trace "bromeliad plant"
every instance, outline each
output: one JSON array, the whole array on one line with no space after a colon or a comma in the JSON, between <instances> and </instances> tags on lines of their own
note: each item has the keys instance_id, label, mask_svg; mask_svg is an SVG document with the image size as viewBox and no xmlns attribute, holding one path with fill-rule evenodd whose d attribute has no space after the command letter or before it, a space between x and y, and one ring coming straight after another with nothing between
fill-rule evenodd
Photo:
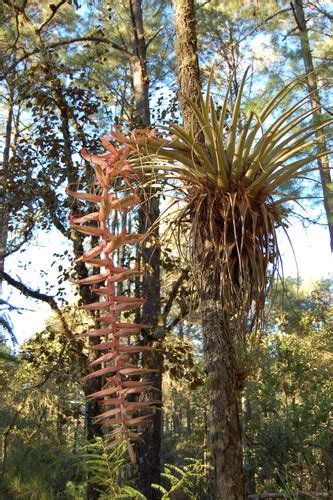
<instances>
[{"instance_id":1,"label":"bromeliad plant","mask_svg":"<svg viewBox=\"0 0 333 500\"><path fill-rule=\"evenodd\" d=\"M242 431L240 421L240 392L246 379L256 364L255 354L258 344L258 327L262 322L265 301L272 278L279 262L279 252L276 229L287 225L288 210L285 204L291 199L284 189L288 182L302 178L315 169L312 163L325 153L315 151L316 142L326 134L324 130L333 120L316 123L311 118L318 108L307 109L307 98L303 98L282 113L277 112L279 107L304 78L299 78L286 85L258 114L251 112L245 116L242 110L242 98L246 78L245 74L232 109L228 109L228 91L221 110L217 110L208 90L206 98L201 98L198 103L187 100L192 110L192 125L188 129L171 123L166 131L167 138L158 138L150 132L138 131L133 141L117 133L116 137L121 142L129 144L141 154L141 165L135 168L151 173L153 178L175 180L174 190L180 190L183 208L177 211L176 222L181 234L183 228L189 231L189 248L200 297L211 412L212 459L215 473L215 498L245 498L242 450Z\"/></svg>"},{"instance_id":2,"label":"bromeliad plant","mask_svg":"<svg viewBox=\"0 0 333 500\"><path fill-rule=\"evenodd\" d=\"M132 443L140 437L132 428L141 425L150 415L138 416L138 410L150 407L159 401L128 401L126 397L140 394L149 387L149 382L141 380L142 376L151 370L140 368L131 363L130 356L152 348L140 345L132 344L128 341L140 332L145 325L134 323L123 322L119 316L124 312L132 311L144 303L146 299L127 296L117 292L117 284L143 273L139 270L121 266L118 249L124 245L135 245L143 241L145 234L128 234L125 226L116 234L112 234L110 228L110 217L128 210L141 203L136 191L137 176L126 160L131 149L127 146L116 148L104 137L101 142L107 152L99 155L91 155L85 150L81 151L83 158L93 164L96 177L96 186L93 193L77 192L67 189L67 194L78 200L92 203L97 207L93 212L82 216L71 215L70 223L72 228L80 233L99 240L97 245L87 251L77 260L95 268L100 268L100 272L76 281L80 285L89 285L100 300L81 306L85 310L97 312L98 322L104 324L77 336L104 338L102 342L89 346L102 355L91 361L91 366L100 368L83 377L83 381L96 377L105 377L104 388L88 396L91 398L97 398L104 409L98 417L103 425L113 428L108 434L114 438L108 446L113 447L126 440L131 459L135 463L135 455Z\"/></svg>"},{"instance_id":3,"label":"bromeliad plant","mask_svg":"<svg viewBox=\"0 0 333 500\"><path fill-rule=\"evenodd\" d=\"M141 165L135 169L151 172L155 179L179 179L175 189L181 191L184 208L177 212L176 220L179 228L184 224L190 225L190 246L195 272L203 298L207 295L222 302L228 318L241 321L239 333L243 334L258 323L269 285L268 269L272 278L279 260L279 254L276 227L284 227L288 213L286 203L294 198L283 190L290 181L306 177L307 173L314 171L313 162L329 152L309 152L326 133L322 130L333 122L324 119L318 124L304 122L321 107L305 109L309 95L305 97L281 114L275 116L276 110L283 101L305 78L301 77L287 84L258 114L252 111L246 116L242 112L242 98L247 75L246 70L232 111L228 109L229 88L225 97L222 109L218 112L208 88L206 99L201 98L198 104L187 99L193 114L192 126L189 131L171 122L165 133L171 139L159 138L150 131L138 131L130 141L118 132L114 135L119 141L136 147L141 156ZM240 319L252 309L252 320L250 324ZM321 136L316 135L319 131L323 131ZM210 291L213 283L214 292Z\"/></svg>"}]
</instances>

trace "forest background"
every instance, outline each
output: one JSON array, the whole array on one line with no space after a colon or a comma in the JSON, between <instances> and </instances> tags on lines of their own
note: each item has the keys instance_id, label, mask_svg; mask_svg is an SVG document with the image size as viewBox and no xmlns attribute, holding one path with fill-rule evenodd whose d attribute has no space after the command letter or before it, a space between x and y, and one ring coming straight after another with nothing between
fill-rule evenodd
<instances>
[{"instance_id":1,"label":"forest background","mask_svg":"<svg viewBox=\"0 0 333 500\"><path fill-rule=\"evenodd\" d=\"M158 241L158 251L133 256L133 260L144 259L149 283L135 283L136 287L152 291L144 312L156 326L152 335L158 347L152 361L161 371L155 382L162 390L164 406L154 424L155 432L163 420L162 432L146 438L139 471L132 470L122 450L107 451L102 437L91 423L95 409L85 403L84 394L91 389L78 382L86 370L86 346L71 337L92 320L76 307L87 299L87 290L70 290L67 278L87 273L86 268L73 270L72 257L81 253L86 243L70 230L68 220L72 202L65 194L65 186L87 186L92 180L91 168L77 154L84 145L89 151L100 151L99 138L118 125L124 132L143 125L159 128L169 120L182 121L179 114L173 6L169 1L90 2L62 1L56 3L25 0L1 3L1 119L3 152L1 180L1 285L3 289L0 371L2 495L6 498L104 498L139 498L134 488L152 498L160 494L149 485L156 482L172 492L164 498L209 498L207 426L208 410L197 301L189 264L181 258L171 238ZM292 499L295 492L308 491L328 496L333 490L332 351L331 282L328 278L302 286L300 278L287 278L272 289L260 350L255 353L256 368L245 386L242 411L245 442L245 465L248 495L266 491L283 492ZM214 67L214 97L220 102L231 80L231 100L235 100L245 68L251 66L251 74L246 87L247 107L254 109L294 77L304 72L304 49L300 42L300 27L295 18L294 2L200 2L196 2L198 53L204 86ZM298 2L303 10L323 112L329 115L332 45L329 31L333 6L319 2ZM293 241L294 227L326 224L319 174L312 174L312 182L303 179L288 188L302 197L302 206L290 206L293 225L288 234ZM43 328L29 313L30 302L22 304L15 291L54 310ZM148 208L150 223L168 201L162 195L155 204L138 213L136 218L125 223L144 228ZM15 314L33 323L26 328L36 334L17 347L15 325ZM161 480L159 468L160 453L164 464L170 464ZM329 251L329 231L323 225L324 243ZM139 98L145 93L150 97L145 103ZM151 454L156 464L145 463ZM150 245L158 240L153 233Z\"/></svg>"}]
</instances>

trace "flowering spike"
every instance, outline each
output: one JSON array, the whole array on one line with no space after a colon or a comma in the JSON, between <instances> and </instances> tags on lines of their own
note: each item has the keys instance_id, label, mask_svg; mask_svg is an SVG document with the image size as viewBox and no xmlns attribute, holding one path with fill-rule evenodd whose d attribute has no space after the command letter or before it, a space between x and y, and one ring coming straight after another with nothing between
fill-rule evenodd
<instances>
[{"instance_id":1,"label":"flowering spike","mask_svg":"<svg viewBox=\"0 0 333 500\"><path fill-rule=\"evenodd\" d=\"M117 295L117 284L143 274L140 270L119 266L116 252L121 246L139 244L146 236L142 234L128 234L124 226L117 234L111 234L108 227L108 219L116 212L128 211L141 202L134 185L138 178L127 161L128 155L133 149L127 144L117 148L106 139L125 139L119 132L102 138L102 144L107 152L100 155L91 155L85 148L80 151L85 160L94 164L96 180L96 193L73 192L68 188L65 192L76 199L93 203L97 205L92 213L81 216L70 215L70 224L73 229L85 235L99 238L98 244L85 252L76 261L100 268L100 273L76 281L77 284L91 286L93 292L100 297L100 301L82 305L81 309L92 311L106 310L106 314L97 319L106 326L77 334L77 337L103 337L103 341L88 348L102 354L90 363L90 367L101 366L80 380L84 381L97 377L104 377L105 383L104 388L88 396L89 399L97 399L103 408L102 413L95 418L103 424L114 428L108 434L115 437L108 447L115 446L125 440L128 445L128 452L134 464L136 459L132 442L139 439L138 434L130 431L128 427L144 424L151 415L138 416L138 411L162 403L159 401L127 402L127 395L139 394L150 388L150 382L141 379L145 374L156 371L137 367L128 361L132 354L151 350L151 347L127 343L129 337L139 334L143 328L149 328L148 325L120 322L119 315L125 311L132 311L146 302L145 298L130 297L123 295ZM112 190L112 182L116 178L122 192Z\"/></svg>"}]
</instances>

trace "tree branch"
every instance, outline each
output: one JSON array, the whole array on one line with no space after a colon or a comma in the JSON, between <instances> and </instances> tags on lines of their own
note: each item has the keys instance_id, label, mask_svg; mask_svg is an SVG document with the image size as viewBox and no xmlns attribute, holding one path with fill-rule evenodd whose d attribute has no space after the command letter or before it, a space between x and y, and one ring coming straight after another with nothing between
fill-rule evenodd
<instances>
[{"instance_id":1,"label":"tree branch","mask_svg":"<svg viewBox=\"0 0 333 500\"><path fill-rule=\"evenodd\" d=\"M45 302L49 305L59 319L62 326L64 332L68 338L73 339L75 338L69 327L64 315L53 297L48 295L32 289L27 286L14 278L4 271L0 270L0 278L5 280L9 284L17 289L26 296Z\"/></svg>"},{"instance_id":2,"label":"tree branch","mask_svg":"<svg viewBox=\"0 0 333 500\"><path fill-rule=\"evenodd\" d=\"M52 4L49 6L51 11L51 13L49 17L39 26L36 31L40 34L44 27L51 22L51 21L61 6L67 2L67 0L59 0L61 1L57 4L56 5Z\"/></svg>"},{"instance_id":3,"label":"tree branch","mask_svg":"<svg viewBox=\"0 0 333 500\"><path fill-rule=\"evenodd\" d=\"M18 242L19 243L8 244L9 249L8 249L3 253L0 252L0 258L5 258L20 250L24 244L28 241L30 236L32 235L32 231L34 227L34 223L30 219L29 224L25 229L23 235L23 239Z\"/></svg>"},{"instance_id":4,"label":"tree branch","mask_svg":"<svg viewBox=\"0 0 333 500\"><path fill-rule=\"evenodd\" d=\"M248 37L253 35L254 33L268 22L280 15L291 10L291 6L287 8L281 9L265 19L265 20L257 24L250 32L246 33L246 35L237 42L239 44L238 45Z\"/></svg>"},{"instance_id":5,"label":"tree branch","mask_svg":"<svg viewBox=\"0 0 333 500\"><path fill-rule=\"evenodd\" d=\"M187 268L183 269L180 275L176 281L174 282L170 293L167 301L164 306L162 314L163 322L165 325L167 317L170 311L179 289L182 284L188 276L189 270L188 266Z\"/></svg>"},{"instance_id":6,"label":"tree branch","mask_svg":"<svg viewBox=\"0 0 333 500\"><path fill-rule=\"evenodd\" d=\"M69 39L63 39L53 43L51 43L45 47L38 47L31 51L26 53L18 59L6 70L0 75L0 80L4 79L10 73L17 67L17 65L34 55L39 53L43 51L47 51L62 46L69 45L73 43L88 42L104 43L109 45L113 48L125 54L128 59L133 55L124 48L104 37L92 36L88 36L86 37L80 37Z\"/></svg>"},{"instance_id":7,"label":"tree branch","mask_svg":"<svg viewBox=\"0 0 333 500\"><path fill-rule=\"evenodd\" d=\"M166 326L166 330L170 332L176 327L179 325L179 324L189 311L188 310L186 311L181 311L181 313L172 320L171 323Z\"/></svg>"},{"instance_id":8,"label":"tree branch","mask_svg":"<svg viewBox=\"0 0 333 500\"><path fill-rule=\"evenodd\" d=\"M131 57L133 55L124 48L104 37L92 36L88 36L86 37L79 37L71 39L63 39L53 43L49 44L46 48L46 50L49 49L55 48L59 46L72 44L73 43L83 42L85 41L89 42L93 42L109 44L114 49L124 53L127 57Z\"/></svg>"},{"instance_id":9,"label":"tree branch","mask_svg":"<svg viewBox=\"0 0 333 500\"><path fill-rule=\"evenodd\" d=\"M165 27L166 26L161 26L155 33L146 43L146 50L149 46L153 41Z\"/></svg>"},{"instance_id":10,"label":"tree branch","mask_svg":"<svg viewBox=\"0 0 333 500\"><path fill-rule=\"evenodd\" d=\"M46 206L49 212L51 221L61 234L70 239L70 230L65 227L56 213L56 209L58 205L56 195L50 187L46 187L44 192L43 199Z\"/></svg>"},{"instance_id":11,"label":"tree branch","mask_svg":"<svg viewBox=\"0 0 333 500\"><path fill-rule=\"evenodd\" d=\"M27 4L27 1L24 1L21 6L16 5L9 0L4 0L3 2L6 6L12 8L16 15L21 15L24 19L24 20L30 24L32 24L31 20L27 15L25 11L25 8Z\"/></svg>"},{"instance_id":12,"label":"tree branch","mask_svg":"<svg viewBox=\"0 0 333 500\"><path fill-rule=\"evenodd\" d=\"M330 20L333 20L333 15L323 8L319 3L319 5L312 3L314 2L309 2L308 4L313 10L317 10L320 13L326 17Z\"/></svg>"},{"instance_id":13,"label":"tree branch","mask_svg":"<svg viewBox=\"0 0 333 500\"><path fill-rule=\"evenodd\" d=\"M290 2L291 7L293 14L293 16L295 20L297 27L300 32L303 32L304 30L303 26L300 24L295 8L292 2Z\"/></svg>"}]
</instances>

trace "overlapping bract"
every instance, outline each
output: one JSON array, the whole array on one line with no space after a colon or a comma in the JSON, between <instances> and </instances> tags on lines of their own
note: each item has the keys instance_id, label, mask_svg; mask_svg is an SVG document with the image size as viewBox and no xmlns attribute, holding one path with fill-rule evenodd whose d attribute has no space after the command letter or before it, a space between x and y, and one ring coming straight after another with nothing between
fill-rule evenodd
<instances>
[{"instance_id":1,"label":"overlapping bract","mask_svg":"<svg viewBox=\"0 0 333 500\"><path fill-rule=\"evenodd\" d=\"M132 269L119 265L117 251L124 245L133 245L141 243L145 236L141 234L127 234L125 226L116 234L111 234L108 222L113 211L121 212L129 210L141 202L135 187L137 176L126 161L130 151L129 146L115 147L104 137L101 142L107 152L99 155L91 155L85 150L81 151L83 158L89 162L93 163L97 181L94 193L77 192L67 189L67 193L76 199L95 204L97 208L91 213L81 216L71 215L70 223L72 228L82 234L98 238L98 244L84 253L77 261L82 261L91 266L99 268L100 272L76 281L79 285L90 285L93 292L99 296L101 300L81 306L85 310L99 312L98 320L101 325L97 328L77 335L83 337L103 337L103 341L89 347L102 354L91 362L92 367L101 367L83 377L83 381L96 377L104 377L105 383L103 389L87 396L92 399L98 399L103 408L98 418L104 425L113 427L109 434L113 437L110 446L115 446L126 439L131 460L135 463L135 455L132 443L140 436L131 429L138 426L151 415L138 416L138 411L150 407L160 401L127 401L127 395L139 395L149 387L149 382L141 379L143 375L152 370L139 368L131 362L131 355L152 349L150 347L128 343L131 337L138 334L146 326L141 324L121 322L120 313L134 310L146 301L142 298L131 297L117 293L117 284L143 273L138 269ZM117 184L118 190L112 187Z\"/></svg>"}]
</instances>

